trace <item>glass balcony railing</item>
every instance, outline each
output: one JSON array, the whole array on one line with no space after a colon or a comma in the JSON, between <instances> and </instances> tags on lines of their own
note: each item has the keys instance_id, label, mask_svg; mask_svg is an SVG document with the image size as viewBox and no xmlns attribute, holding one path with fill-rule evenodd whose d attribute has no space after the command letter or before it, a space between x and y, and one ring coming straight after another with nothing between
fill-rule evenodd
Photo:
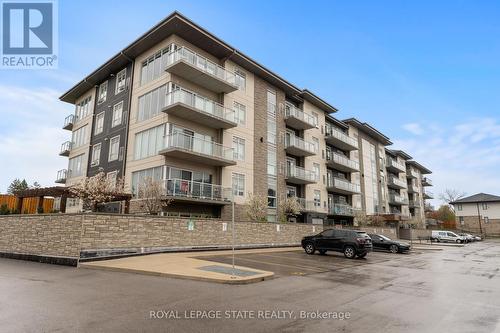
<instances>
[{"instance_id":1,"label":"glass balcony railing","mask_svg":"<svg viewBox=\"0 0 500 333\"><path fill-rule=\"evenodd\" d=\"M285 107L285 118L293 117L307 124L311 127L315 127L319 124L317 124L317 119L311 115L296 107L292 105L286 104Z\"/></svg>"},{"instance_id":2,"label":"glass balcony railing","mask_svg":"<svg viewBox=\"0 0 500 333\"><path fill-rule=\"evenodd\" d=\"M345 133L331 126L325 126L325 135L328 137L332 137L353 147L358 147L358 141L354 138L350 137Z\"/></svg>"},{"instance_id":3,"label":"glass balcony railing","mask_svg":"<svg viewBox=\"0 0 500 333\"><path fill-rule=\"evenodd\" d=\"M403 188L407 188L407 182L399 178L393 177L395 176L390 176L388 180L389 185L392 185Z\"/></svg>"},{"instance_id":4,"label":"glass balcony railing","mask_svg":"<svg viewBox=\"0 0 500 333\"><path fill-rule=\"evenodd\" d=\"M432 192L428 191L424 191L424 195L426 199L432 199L434 198L434 194Z\"/></svg>"},{"instance_id":5,"label":"glass balcony railing","mask_svg":"<svg viewBox=\"0 0 500 333\"><path fill-rule=\"evenodd\" d=\"M333 205L329 207L329 214L333 215L350 216L354 216L354 208L351 206L347 204L339 203L334 203Z\"/></svg>"},{"instance_id":6,"label":"glass balcony railing","mask_svg":"<svg viewBox=\"0 0 500 333\"><path fill-rule=\"evenodd\" d=\"M390 195L389 193L389 199L390 203L395 204L408 204L408 200L403 196L395 193L391 193Z\"/></svg>"},{"instance_id":7,"label":"glass balcony railing","mask_svg":"<svg viewBox=\"0 0 500 333\"><path fill-rule=\"evenodd\" d=\"M422 178L422 184L425 186L431 186L433 185L431 180L427 177L423 177L425 178Z\"/></svg>"},{"instance_id":8,"label":"glass balcony railing","mask_svg":"<svg viewBox=\"0 0 500 333\"><path fill-rule=\"evenodd\" d=\"M165 195L175 197L190 198L200 200L223 201L232 201L232 189L228 187L223 187L219 185L212 184L180 179L168 179L164 181L164 187Z\"/></svg>"},{"instance_id":9,"label":"glass balcony railing","mask_svg":"<svg viewBox=\"0 0 500 333\"><path fill-rule=\"evenodd\" d=\"M327 183L327 187L332 187L340 190L349 192L354 193L359 193L360 191L360 186L361 185L352 183L348 180L335 177L328 179Z\"/></svg>"},{"instance_id":10,"label":"glass balcony railing","mask_svg":"<svg viewBox=\"0 0 500 333\"><path fill-rule=\"evenodd\" d=\"M197 137L182 133L174 133L167 136L165 140L165 145L163 149L176 148L190 152L216 158L234 161L234 152L233 148L226 147L218 143L208 140L202 139Z\"/></svg>"},{"instance_id":11,"label":"glass balcony railing","mask_svg":"<svg viewBox=\"0 0 500 333\"><path fill-rule=\"evenodd\" d=\"M331 151L327 150L327 152L326 157L327 161L331 161L336 164L338 164L346 168L353 170L359 170L359 163L356 161L352 160L345 156L341 154Z\"/></svg>"},{"instance_id":12,"label":"glass balcony railing","mask_svg":"<svg viewBox=\"0 0 500 333\"><path fill-rule=\"evenodd\" d=\"M61 155L68 155L71 150L72 146L72 142L68 141L66 141L61 145L60 154Z\"/></svg>"},{"instance_id":13,"label":"glass balcony railing","mask_svg":"<svg viewBox=\"0 0 500 333\"><path fill-rule=\"evenodd\" d=\"M418 178L418 176L419 176L417 171L413 169L412 170L411 168L406 170L407 177L412 178Z\"/></svg>"},{"instance_id":14,"label":"glass balcony railing","mask_svg":"<svg viewBox=\"0 0 500 333\"><path fill-rule=\"evenodd\" d=\"M409 200L409 206L414 207L420 207L420 202L417 200Z\"/></svg>"},{"instance_id":15,"label":"glass balcony railing","mask_svg":"<svg viewBox=\"0 0 500 333\"><path fill-rule=\"evenodd\" d=\"M318 150L318 147L314 143L306 141L303 139L294 135L286 135L285 138L285 146L286 148L293 147L311 154L317 154Z\"/></svg>"},{"instance_id":16,"label":"glass balcony railing","mask_svg":"<svg viewBox=\"0 0 500 333\"><path fill-rule=\"evenodd\" d=\"M404 165L396 161L395 159L391 158L387 158L386 160L386 164L387 168L392 168L397 169L397 170L402 172L406 171L406 169Z\"/></svg>"},{"instance_id":17,"label":"glass balcony railing","mask_svg":"<svg viewBox=\"0 0 500 333\"><path fill-rule=\"evenodd\" d=\"M317 182L319 179L319 175L318 175L313 171L304 169L304 168L296 166L291 165L287 165L286 168L286 177L291 178L296 178L309 182Z\"/></svg>"},{"instance_id":18,"label":"glass balcony railing","mask_svg":"<svg viewBox=\"0 0 500 333\"><path fill-rule=\"evenodd\" d=\"M76 117L73 113L65 118L63 128L66 129L71 129L74 124L76 120Z\"/></svg>"},{"instance_id":19,"label":"glass balcony railing","mask_svg":"<svg viewBox=\"0 0 500 333\"><path fill-rule=\"evenodd\" d=\"M68 176L68 172L67 169L61 169L63 170L59 170L57 173L56 183L65 183L66 180Z\"/></svg>"},{"instance_id":20,"label":"glass balcony railing","mask_svg":"<svg viewBox=\"0 0 500 333\"><path fill-rule=\"evenodd\" d=\"M169 54L167 58L167 67L174 63L178 61L184 61L188 63L202 71L206 73L216 77L232 85L236 85L235 74L223 67L208 59L185 47L182 47Z\"/></svg>"},{"instance_id":21,"label":"glass balcony railing","mask_svg":"<svg viewBox=\"0 0 500 333\"><path fill-rule=\"evenodd\" d=\"M189 106L199 111L216 118L227 121L235 123L235 111L231 109L227 108L220 104L199 95L195 93L189 91L182 88L179 88L166 95L166 103L165 108L176 103L181 103Z\"/></svg>"}]
</instances>

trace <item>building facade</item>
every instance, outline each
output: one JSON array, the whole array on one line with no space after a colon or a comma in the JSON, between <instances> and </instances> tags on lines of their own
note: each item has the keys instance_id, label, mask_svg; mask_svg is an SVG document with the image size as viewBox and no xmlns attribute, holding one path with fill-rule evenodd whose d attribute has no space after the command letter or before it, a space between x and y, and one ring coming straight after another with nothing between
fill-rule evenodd
<instances>
[{"instance_id":1,"label":"building facade","mask_svg":"<svg viewBox=\"0 0 500 333\"><path fill-rule=\"evenodd\" d=\"M500 235L500 196L482 193L480 193L451 202L454 208L456 217L456 225L458 229L463 229L471 232L489 235Z\"/></svg>"},{"instance_id":2,"label":"building facade","mask_svg":"<svg viewBox=\"0 0 500 333\"><path fill-rule=\"evenodd\" d=\"M245 204L251 195L266 196L268 204L267 219L271 222L279 221L281 204L286 197L297 197L303 212L292 220L305 223L354 224L356 211L363 210L369 215L388 213L404 204L406 208L398 211L399 215L410 215L409 204L390 201L391 194L397 193L408 200L406 185L406 160L402 151L396 157L404 167L398 174L385 165L389 139L370 126L353 119L341 121L332 116L338 110L308 90L300 89L229 45L180 14L175 12L120 52L64 94L61 100L75 105L75 114L67 117L64 128L72 131L72 139L62 145L61 155L69 157L68 169L58 172L57 182L70 185L103 170L111 179L123 178L126 191L136 195L141 182L148 177L162 182L165 197L173 199L164 214L179 216L229 217L233 211L230 203L234 200L236 219L246 220ZM405 190L386 186L387 172L404 182ZM138 197L131 203L131 211L142 211L141 201ZM119 211L119 204L106 206L108 211ZM81 209L76 202L69 206Z\"/></svg>"}]
</instances>

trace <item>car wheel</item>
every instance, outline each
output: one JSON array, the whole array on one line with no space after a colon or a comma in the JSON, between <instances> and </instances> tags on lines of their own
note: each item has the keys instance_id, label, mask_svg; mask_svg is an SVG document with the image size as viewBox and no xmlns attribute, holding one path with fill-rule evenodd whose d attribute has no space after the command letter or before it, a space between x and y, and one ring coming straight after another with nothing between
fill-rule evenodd
<instances>
[{"instance_id":1,"label":"car wheel","mask_svg":"<svg viewBox=\"0 0 500 333\"><path fill-rule=\"evenodd\" d=\"M392 253L397 253L398 251L399 250L397 245L394 244L390 246L389 251Z\"/></svg>"},{"instance_id":2,"label":"car wheel","mask_svg":"<svg viewBox=\"0 0 500 333\"><path fill-rule=\"evenodd\" d=\"M356 253L354 247L350 246L346 246L344 249L344 255L346 258L353 259L356 255Z\"/></svg>"},{"instance_id":3,"label":"car wheel","mask_svg":"<svg viewBox=\"0 0 500 333\"><path fill-rule=\"evenodd\" d=\"M305 249L305 252L310 255L314 254L316 250L313 244L311 243L307 243L304 249Z\"/></svg>"},{"instance_id":4,"label":"car wheel","mask_svg":"<svg viewBox=\"0 0 500 333\"><path fill-rule=\"evenodd\" d=\"M435 240L439 243L440 243L440 239L438 238Z\"/></svg>"},{"instance_id":5,"label":"car wheel","mask_svg":"<svg viewBox=\"0 0 500 333\"><path fill-rule=\"evenodd\" d=\"M366 257L367 253L363 253L363 254L358 255L358 258L362 258Z\"/></svg>"},{"instance_id":6,"label":"car wheel","mask_svg":"<svg viewBox=\"0 0 500 333\"><path fill-rule=\"evenodd\" d=\"M321 255L325 255L327 251L328 250L318 250Z\"/></svg>"},{"instance_id":7,"label":"car wheel","mask_svg":"<svg viewBox=\"0 0 500 333\"><path fill-rule=\"evenodd\" d=\"M462 243L462 241L458 239L457 238L456 243Z\"/></svg>"}]
</instances>

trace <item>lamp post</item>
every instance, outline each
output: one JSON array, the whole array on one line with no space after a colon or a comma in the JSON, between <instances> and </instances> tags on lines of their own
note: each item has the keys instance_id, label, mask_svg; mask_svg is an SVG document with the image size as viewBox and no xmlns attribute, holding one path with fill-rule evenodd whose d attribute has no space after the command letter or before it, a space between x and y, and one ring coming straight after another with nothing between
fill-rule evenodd
<instances>
[{"instance_id":1,"label":"lamp post","mask_svg":"<svg viewBox=\"0 0 500 333\"><path fill-rule=\"evenodd\" d=\"M234 279L236 278L235 271L235 208L234 197L233 195L232 206L232 227L231 225L232 233L232 274L231 278Z\"/></svg>"}]
</instances>

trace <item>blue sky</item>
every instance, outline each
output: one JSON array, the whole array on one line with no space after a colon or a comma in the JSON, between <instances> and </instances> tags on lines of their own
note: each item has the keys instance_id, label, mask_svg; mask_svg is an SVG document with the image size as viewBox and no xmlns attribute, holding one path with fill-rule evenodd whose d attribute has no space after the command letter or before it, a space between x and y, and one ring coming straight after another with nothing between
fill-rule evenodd
<instances>
[{"instance_id":1,"label":"blue sky","mask_svg":"<svg viewBox=\"0 0 500 333\"><path fill-rule=\"evenodd\" d=\"M52 185L58 169L67 168L67 158L57 156L60 144L70 136L61 127L64 117L74 110L72 106L58 101L59 95L174 10L178 10L227 42L299 87L309 89L338 108L337 118L355 117L372 124L395 141L394 148L403 149L434 171L434 192L439 193L445 188L454 188L468 193L485 192L500 195L500 20L500 3L492 1L307 1L112 1L93 1L59 0L59 69L34 71L0 70L0 192L4 191L13 178L25 178L30 182L37 181L44 185Z\"/></svg>"}]
</instances>

